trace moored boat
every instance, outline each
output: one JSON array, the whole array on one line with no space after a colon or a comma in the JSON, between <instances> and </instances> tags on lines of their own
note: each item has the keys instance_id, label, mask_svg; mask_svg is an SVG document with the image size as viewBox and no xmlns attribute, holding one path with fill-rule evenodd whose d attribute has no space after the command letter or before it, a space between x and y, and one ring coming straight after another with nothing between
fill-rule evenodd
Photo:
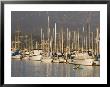
<instances>
[{"instance_id":1,"label":"moored boat","mask_svg":"<svg viewBox=\"0 0 110 87\"><path fill-rule=\"evenodd\" d=\"M94 62L95 58L91 55L90 55L86 52L84 53L76 53L74 60L73 59L74 64L89 65L92 66Z\"/></svg>"},{"instance_id":2,"label":"moored boat","mask_svg":"<svg viewBox=\"0 0 110 87\"><path fill-rule=\"evenodd\" d=\"M14 50L16 51L11 51L11 58L14 59L21 59L22 57L22 56L19 50Z\"/></svg>"},{"instance_id":3,"label":"moored boat","mask_svg":"<svg viewBox=\"0 0 110 87\"><path fill-rule=\"evenodd\" d=\"M41 53L42 55L42 50L36 49L34 49L33 52L32 58L31 56L30 59L31 60L41 61L42 57Z\"/></svg>"}]
</instances>

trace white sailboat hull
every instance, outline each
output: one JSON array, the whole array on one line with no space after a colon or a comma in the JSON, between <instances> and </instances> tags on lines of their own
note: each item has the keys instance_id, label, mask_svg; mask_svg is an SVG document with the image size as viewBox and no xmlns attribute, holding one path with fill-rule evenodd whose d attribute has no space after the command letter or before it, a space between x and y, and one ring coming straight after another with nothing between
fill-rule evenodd
<instances>
[{"instance_id":1,"label":"white sailboat hull","mask_svg":"<svg viewBox=\"0 0 110 87\"><path fill-rule=\"evenodd\" d=\"M41 62L50 63L52 62L52 59L50 58L43 58L41 61Z\"/></svg>"},{"instance_id":2,"label":"white sailboat hull","mask_svg":"<svg viewBox=\"0 0 110 87\"><path fill-rule=\"evenodd\" d=\"M74 59L73 63L74 61L74 64L84 65L88 65L92 66L94 62L94 59Z\"/></svg>"},{"instance_id":3,"label":"white sailboat hull","mask_svg":"<svg viewBox=\"0 0 110 87\"><path fill-rule=\"evenodd\" d=\"M16 56L11 56L12 59L21 59L22 56L20 55L14 55Z\"/></svg>"},{"instance_id":4,"label":"white sailboat hull","mask_svg":"<svg viewBox=\"0 0 110 87\"><path fill-rule=\"evenodd\" d=\"M30 60L41 61L42 57L42 55L34 55L36 56L32 56L30 59Z\"/></svg>"}]
</instances>

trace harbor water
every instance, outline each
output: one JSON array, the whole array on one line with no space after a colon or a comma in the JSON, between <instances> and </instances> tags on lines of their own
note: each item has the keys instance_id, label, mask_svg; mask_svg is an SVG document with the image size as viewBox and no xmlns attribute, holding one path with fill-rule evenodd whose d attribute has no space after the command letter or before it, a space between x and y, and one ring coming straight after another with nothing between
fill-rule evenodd
<instances>
[{"instance_id":1,"label":"harbor water","mask_svg":"<svg viewBox=\"0 0 110 87\"><path fill-rule=\"evenodd\" d=\"M14 77L100 77L100 66L81 66L81 68L77 69L72 68L75 66L73 64L59 63L46 63L38 61L24 60L12 60L11 63L11 76Z\"/></svg>"}]
</instances>

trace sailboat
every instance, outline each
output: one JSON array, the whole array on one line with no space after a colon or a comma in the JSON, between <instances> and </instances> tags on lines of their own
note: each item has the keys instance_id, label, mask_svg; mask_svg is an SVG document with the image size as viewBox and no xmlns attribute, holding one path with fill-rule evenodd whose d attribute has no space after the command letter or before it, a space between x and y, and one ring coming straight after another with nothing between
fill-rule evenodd
<instances>
[{"instance_id":1,"label":"sailboat","mask_svg":"<svg viewBox=\"0 0 110 87\"><path fill-rule=\"evenodd\" d=\"M14 59L21 59L22 57L22 56L19 50L17 50L13 51L15 50L11 51L11 58Z\"/></svg>"},{"instance_id":2,"label":"sailboat","mask_svg":"<svg viewBox=\"0 0 110 87\"><path fill-rule=\"evenodd\" d=\"M49 16L48 16L48 29L47 29L47 32L48 32L48 52L46 54L48 54L42 57L41 62L50 63L52 62L52 51L50 51L50 47L52 48L51 46L52 46L52 37L50 42L50 27L49 27ZM42 40L42 30L41 30L41 40ZM51 46L50 46L51 43Z\"/></svg>"},{"instance_id":3,"label":"sailboat","mask_svg":"<svg viewBox=\"0 0 110 87\"><path fill-rule=\"evenodd\" d=\"M32 57L30 57L30 60L41 61L42 57L41 53L42 55L42 50L40 49L34 49L33 52Z\"/></svg>"},{"instance_id":4,"label":"sailboat","mask_svg":"<svg viewBox=\"0 0 110 87\"><path fill-rule=\"evenodd\" d=\"M55 42L54 47L55 47L55 51L53 55L54 58L53 58L52 62L55 63L59 63L58 54L57 56L58 49L56 41L56 34L57 36L56 31L56 22L55 24L55 35L54 33L55 37L55 40L54 38Z\"/></svg>"},{"instance_id":5,"label":"sailboat","mask_svg":"<svg viewBox=\"0 0 110 87\"><path fill-rule=\"evenodd\" d=\"M99 29L97 27L96 32L96 58L94 62L94 66L95 65L99 66L100 64L100 58L99 49L99 45L100 41L99 38L100 40L99 33Z\"/></svg>"},{"instance_id":6,"label":"sailboat","mask_svg":"<svg viewBox=\"0 0 110 87\"><path fill-rule=\"evenodd\" d=\"M42 52L42 49L33 49L33 44L32 35L31 33L30 42L29 50L30 56L29 58L30 60L41 61L42 55L41 56ZM36 44L37 44L37 43L36 42Z\"/></svg>"},{"instance_id":7,"label":"sailboat","mask_svg":"<svg viewBox=\"0 0 110 87\"><path fill-rule=\"evenodd\" d=\"M82 48L82 52L77 51L75 52L75 57L73 62L74 62L74 64L80 65L81 64L81 65L93 65L94 62L94 58L92 52L90 51L90 42L89 42L89 48L88 48L89 50L85 52L83 52L83 48ZM83 32L84 32L84 27L83 27ZM90 34L90 30L89 30L89 34ZM89 39L90 39L90 35L89 35ZM82 43L82 47L83 47L83 43ZM78 34L78 37L79 37L79 34ZM89 40L89 41L91 41ZM78 38L79 39L79 38ZM82 41L83 42L83 41ZM86 43L87 44L87 43Z\"/></svg>"},{"instance_id":8,"label":"sailboat","mask_svg":"<svg viewBox=\"0 0 110 87\"><path fill-rule=\"evenodd\" d=\"M15 39L14 43L15 45L14 49L11 50L11 58L14 59L21 59L22 57L20 49L19 51L21 42L20 39L20 31L18 26L17 24L17 29L15 33Z\"/></svg>"},{"instance_id":9,"label":"sailboat","mask_svg":"<svg viewBox=\"0 0 110 87\"><path fill-rule=\"evenodd\" d=\"M74 55L75 56L73 51L70 52L71 47L70 46L70 42L71 38L70 40L71 34L69 31L69 37L68 35L68 31L67 34L67 44L68 42L68 38L69 40L69 53L66 55L70 57L67 58L67 62L70 64L73 64ZM72 41L76 42L75 38L76 32L74 30L74 40ZM73 50L73 46L72 44L72 48ZM68 48L68 43L67 46ZM75 44L74 43L74 45L75 45Z\"/></svg>"}]
</instances>

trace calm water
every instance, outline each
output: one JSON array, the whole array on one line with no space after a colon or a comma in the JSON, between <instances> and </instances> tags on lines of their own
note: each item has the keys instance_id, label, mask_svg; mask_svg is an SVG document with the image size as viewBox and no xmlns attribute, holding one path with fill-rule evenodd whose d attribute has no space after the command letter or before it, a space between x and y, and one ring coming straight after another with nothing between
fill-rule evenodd
<instances>
[{"instance_id":1,"label":"calm water","mask_svg":"<svg viewBox=\"0 0 110 87\"><path fill-rule=\"evenodd\" d=\"M73 64L57 63L47 63L49 64L45 63L36 61L26 60L12 60L11 65L11 76L14 77L99 77L100 75L100 66L81 66L81 69L73 69L74 65Z\"/></svg>"}]
</instances>

